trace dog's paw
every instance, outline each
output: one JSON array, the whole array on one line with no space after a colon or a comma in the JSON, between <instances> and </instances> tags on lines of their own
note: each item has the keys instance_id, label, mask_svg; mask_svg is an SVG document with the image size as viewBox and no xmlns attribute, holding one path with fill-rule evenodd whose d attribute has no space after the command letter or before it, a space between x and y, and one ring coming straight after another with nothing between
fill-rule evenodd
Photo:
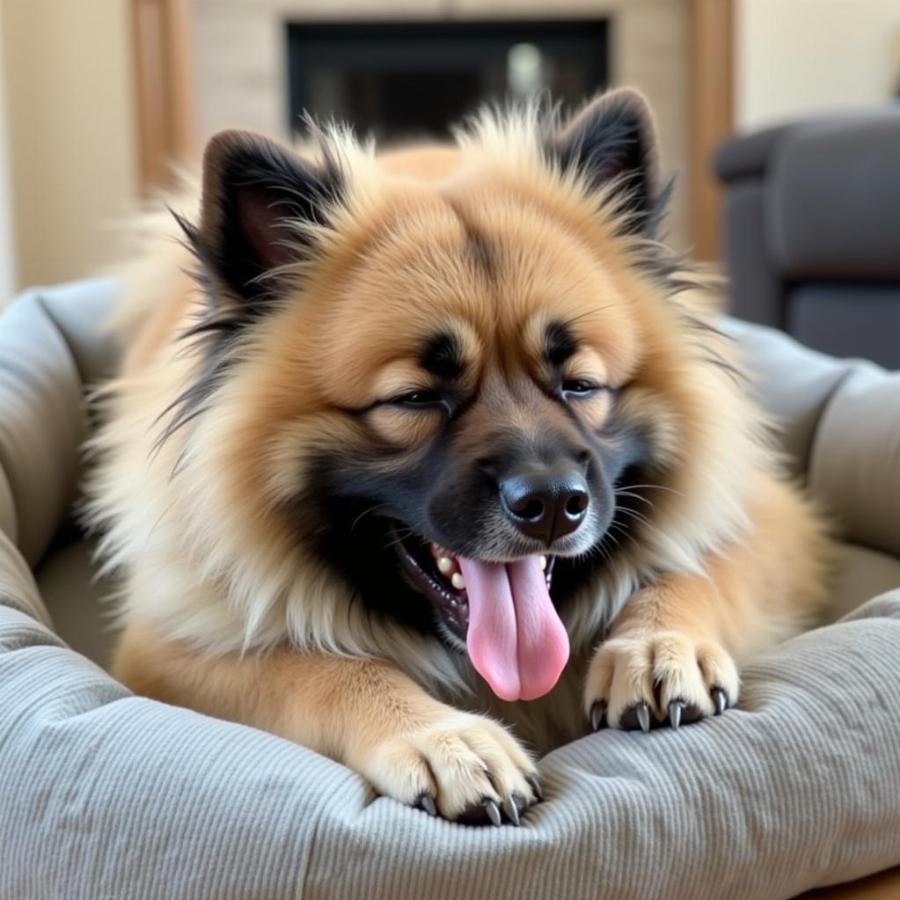
<instances>
[{"instance_id":1,"label":"dog's paw","mask_svg":"<svg viewBox=\"0 0 900 900\"><path fill-rule=\"evenodd\" d=\"M484 717L448 709L448 713L434 722L389 738L372 748L360 769L380 793L450 820L474 824L509 822L518 826L521 815L541 797L537 770L528 754L504 727Z\"/></svg>"},{"instance_id":2,"label":"dog's paw","mask_svg":"<svg viewBox=\"0 0 900 900\"><path fill-rule=\"evenodd\" d=\"M673 728L708 716L720 714L737 701L739 688L738 671L730 655L718 643L695 638L684 632L667 630L614 638L598 646L589 668L584 695L585 710L595 731L604 724L617 728L649 730L653 722L668 722Z\"/></svg>"}]
</instances>

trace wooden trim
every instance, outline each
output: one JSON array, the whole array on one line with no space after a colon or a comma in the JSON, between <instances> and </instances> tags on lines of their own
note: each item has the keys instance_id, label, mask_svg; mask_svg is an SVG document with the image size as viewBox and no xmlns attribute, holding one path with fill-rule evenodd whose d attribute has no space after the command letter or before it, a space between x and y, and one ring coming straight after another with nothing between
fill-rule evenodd
<instances>
[{"instance_id":1,"label":"wooden trim","mask_svg":"<svg viewBox=\"0 0 900 900\"><path fill-rule=\"evenodd\" d=\"M190 44L190 0L132 0L139 165L142 191L146 194L173 184L173 163L189 161L195 153L193 86Z\"/></svg>"},{"instance_id":2,"label":"wooden trim","mask_svg":"<svg viewBox=\"0 0 900 900\"><path fill-rule=\"evenodd\" d=\"M692 0L691 21L691 199L694 254L697 259L715 261L720 260L721 210L721 190L712 172L712 158L715 150L734 129L734 0Z\"/></svg>"},{"instance_id":3,"label":"wooden trim","mask_svg":"<svg viewBox=\"0 0 900 900\"><path fill-rule=\"evenodd\" d=\"M860 880L815 890L801 895L802 898L821 900L896 900L900 895L900 866Z\"/></svg>"}]
</instances>

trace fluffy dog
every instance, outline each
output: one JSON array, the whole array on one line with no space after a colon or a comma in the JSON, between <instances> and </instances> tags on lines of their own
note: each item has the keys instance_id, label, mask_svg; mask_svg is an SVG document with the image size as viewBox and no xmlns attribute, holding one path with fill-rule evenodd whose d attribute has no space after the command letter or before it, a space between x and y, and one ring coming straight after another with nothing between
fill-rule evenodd
<instances>
[{"instance_id":1,"label":"fluffy dog","mask_svg":"<svg viewBox=\"0 0 900 900\"><path fill-rule=\"evenodd\" d=\"M176 217L184 246L156 240L127 275L130 296L121 328L128 345L121 373L104 391L108 419L92 446L99 459L90 486L90 520L103 531L104 564L121 573L124 629L115 662L117 676L139 693L274 732L352 766L384 794L451 819L515 822L541 792L531 751L542 752L595 728L674 727L724 711L739 699L738 659L796 630L822 599L826 540L813 510L782 477L761 414L748 395L732 345L715 328L698 279L655 240L667 193L659 185L653 124L642 97L622 89L598 98L567 122L537 107L482 111L446 145L424 145L378 154L339 126L315 131L312 145L296 152L255 135L228 131L213 137L205 151L198 218Z\"/></svg>"}]
</instances>

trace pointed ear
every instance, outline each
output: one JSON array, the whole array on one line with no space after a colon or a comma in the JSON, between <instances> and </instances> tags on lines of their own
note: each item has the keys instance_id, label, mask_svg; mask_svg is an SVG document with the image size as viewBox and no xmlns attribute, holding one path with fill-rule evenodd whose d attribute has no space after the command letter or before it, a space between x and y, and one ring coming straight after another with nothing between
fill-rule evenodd
<instances>
[{"instance_id":1,"label":"pointed ear","mask_svg":"<svg viewBox=\"0 0 900 900\"><path fill-rule=\"evenodd\" d=\"M649 106L643 95L632 89L624 88L607 92L591 102L550 139L550 151L558 160L563 170L576 169L584 175L592 187L599 188L607 184L614 185L617 199L616 210L623 214L622 229L629 233L652 233L658 210L658 167L656 130Z\"/></svg>"},{"instance_id":2,"label":"pointed ear","mask_svg":"<svg viewBox=\"0 0 900 900\"><path fill-rule=\"evenodd\" d=\"M191 238L213 277L240 301L251 302L278 292L277 272L271 279L261 278L279 267L300 260L309 249L309 241L296 226L306 223L324 224L328 206L338 198L340 188L338 172L331 166L316 168L288 149L260 136L241 131L225 131L214 136L207 145L203 161L203 179L200 222Z\"/></svg>"}]
</instances>

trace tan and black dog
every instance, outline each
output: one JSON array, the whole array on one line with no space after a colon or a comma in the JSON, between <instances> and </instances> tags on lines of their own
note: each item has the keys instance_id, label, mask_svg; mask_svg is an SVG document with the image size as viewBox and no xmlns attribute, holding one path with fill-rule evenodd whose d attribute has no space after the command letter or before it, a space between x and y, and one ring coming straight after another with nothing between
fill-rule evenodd
<instances>
[{"instance_id":1,"label":"tan and black dog","mask_svg":"<svg viewBox=\"0 0 900 900\"><path fill-rule=\"evenodd\" d=\"M624 89L600 97L566 123L536 107L482 112L449 143L378 154L340 127L318 132L313 146L296 152L254 135L227 131L212 138L205 153L198 218L165 229L125 276L130 294L119 326L129 345L121 373L104 391L108 421L93 446L99 460L90 485L90 519L103 531L104 562L122 574L121 612L125 627L114 670L139 693L274 732L352 766L383 793L449 818L516 821L541 792L532 756L602 725L629 728L679 724L720 713L739 699L738 660L801 626L822 598L826 540L813 510L783 479L729 341L716 331L700 283L654 238L667 193L659 187L652 121L642 97ZM184 247L170 240L180 225Z\"/></svg>"}]
</instances>

